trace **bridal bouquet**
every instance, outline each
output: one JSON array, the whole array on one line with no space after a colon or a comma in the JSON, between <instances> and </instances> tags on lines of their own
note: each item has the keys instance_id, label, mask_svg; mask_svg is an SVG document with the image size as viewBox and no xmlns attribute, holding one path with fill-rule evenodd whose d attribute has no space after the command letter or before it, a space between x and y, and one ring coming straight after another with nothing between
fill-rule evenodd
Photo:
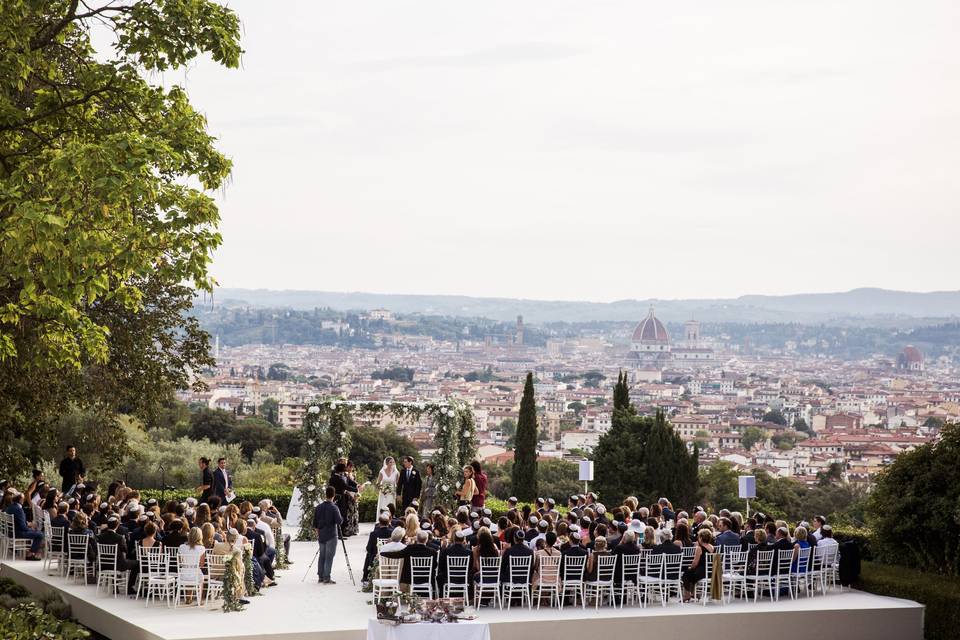
<instances>
[{"instance_id":1,"label":"bridal bouquet","mask_svg":"<svg viewBox=\"0 0 960 640\"><path fill-rule=\"evenodd\" d=\"M395 493L395 488L393 484L389 483L385 483L381 485L380 490L381 495L388 496L393 496Z\"/></svg>"}]
</instances>

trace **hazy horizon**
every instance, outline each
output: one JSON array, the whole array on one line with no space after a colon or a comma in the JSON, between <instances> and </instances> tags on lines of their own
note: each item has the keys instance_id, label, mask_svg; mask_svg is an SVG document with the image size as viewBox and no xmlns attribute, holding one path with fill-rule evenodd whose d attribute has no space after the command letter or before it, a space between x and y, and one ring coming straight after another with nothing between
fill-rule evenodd
<instances>
[{"instance_id":1,"label":"hazy horizon","mask_svg":"<svg viewBox=\"0 0 960 640\"><path fill-rule=\"evenodd\" d=\"M586 5L570 2L523 6L498 0L468 7L435 1L338 4L295 2L277 6L245 0L230 3L244 21L243 69L229 72L204 62L166 82L183 82L235 167L220 201L224 241L211 270L223 287L576 300L727 298L878 287L897 290L943 291L957 288L952 270L941 267L960 229L954 206L960 189L950 170L960 162L960 91L955 82L959 4L938 0L918 8L890 1L849 0L796 4L743 2L666 5L620 1Z\"/></svg>"}]
</instances>

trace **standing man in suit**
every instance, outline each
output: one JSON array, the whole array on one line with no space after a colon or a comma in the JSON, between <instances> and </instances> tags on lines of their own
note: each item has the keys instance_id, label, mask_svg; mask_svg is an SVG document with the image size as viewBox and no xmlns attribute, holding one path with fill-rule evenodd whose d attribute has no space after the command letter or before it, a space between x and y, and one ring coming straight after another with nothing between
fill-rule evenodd
<instances>
[{"instance_id":1,"label":"standing man in suit","mask_svg":"<svg viewBox=\"0 0 960 640\"><path fill-rule=\"evenodd\" d=\"M59 474L62 478L62 492L67 493L75 485L83 482L85 474L85 468L83 463L77 456L77 451L74 445L68 445L66 448L66 457L60 462L59 469Z\"/></svg>"},{"instance_id":2,"label":"standing man in suit","mask_svg":"<svg viewBox=\"0 0 960 640\"><path fill-rule=\"evenodd\" d=\"M404 469L400 473L397 489L401 497L401 513L407 509L414 500L418 499L422 488L422 481L418 472L413 466L413 458L410 456L405 456L402 461Z\"/></svg>"},{"instance_id":3,"label":"standing man in suit","mask_svg":"<svg viewBox=\"0 0 960 640\"><path fill-rule=\"evenodd\" d=\"M214 471L213 476L213 482L214 494L220 498L221 504L225 505L229 502L227 498L233 495L232 481L232 477L227 470L225 457L220 457L217 462L217 467Z\"/></svg>"}]
</instances>

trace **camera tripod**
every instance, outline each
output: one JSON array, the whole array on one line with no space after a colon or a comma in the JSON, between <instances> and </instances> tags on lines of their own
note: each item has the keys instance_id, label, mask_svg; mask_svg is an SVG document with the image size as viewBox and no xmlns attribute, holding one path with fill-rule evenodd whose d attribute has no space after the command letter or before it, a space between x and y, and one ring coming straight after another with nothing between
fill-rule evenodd
<instances>
[{"instance_id":1,"label":"camera tripod","mask_svg":"<svg viewBox=\"0 0 960 640\"><path fill-rule=\"evenodd\" d=\"M349 557L345 543L345 539L343 535L340 526L336 524L337 528L337 535L341 543L344 558L346 562L349 577L354 587L356 584ZM319 555L319 545L301 581L304 582L309 574L314 564L317 560Z\"/></svg>"}]
</instances>

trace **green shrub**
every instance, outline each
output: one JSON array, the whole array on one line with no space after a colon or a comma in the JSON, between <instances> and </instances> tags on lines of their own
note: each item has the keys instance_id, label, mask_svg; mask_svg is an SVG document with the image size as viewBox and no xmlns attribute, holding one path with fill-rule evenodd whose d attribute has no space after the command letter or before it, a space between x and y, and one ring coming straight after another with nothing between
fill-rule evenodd
<instances>
[{"instance_id":1,"label":"green shrub","mask_svg":"<svg viewBox=\"0 0 960 640\"><path fill-rule=\"evenodd\" d=\"M31 596L29 590L9 578L4 577L0 579L0 595L7 595L13 598L23 598Z\"/></svg>"},{"instance_id":2,"label":"green shrub","mask_svg":"<svg viewBox=\"0 0 960 640\"><path fill-rule=\"evenodd\" d=\"M284 517L289 506L293 488L284 487L239 487L234 489L237 496L234 505L247 500L255 504L263 499L271 499ZM158 490L140 490L141 502L153 498L160 501L162 494L166 500L175 500L182 501L189 497L199 498L195 490L178 489L171 491L162 492Z\"/></svg>"},{"instance_id":3,"label":"green shrub","mask_svg":"<svg viewBox=\"0 0 960 640\"><path fill-rule=\"evenodd\" d=\"M913 600L926 606L924 618L924 639L929 640L946 640L956 638L960 623L960 579L944 576L938 576L905 567L886 565L870 561L862 563L862 572L856 588L875 594Z\"/></svg>"},{"instance_id":4,"label":"green shrub","mask_svg":"<svg viewBox=\"0 0 960 640\"><path fill-rule=\"evenodd\" d=\"M80 625L72 621L59 619L52 615L45 613L39 605L31 602L21 604L11 609L0 610L0 636L5 640L34 640L38 638L56 638L60 640L78 640L90 637L90 633Z\"/></svg>"},{"instance_id":5,"label":"green shrub","mask_svg":"<svg viewBox=\"0 0 960 640\"><path fill-rule=\"evenodd\" d=\"M839 542L853 541L857 543L860 549L861 560L875 560L873 552L873 534L870 529L847 526L833 526L834 538Z\"/></svg>"}]
</instances>

